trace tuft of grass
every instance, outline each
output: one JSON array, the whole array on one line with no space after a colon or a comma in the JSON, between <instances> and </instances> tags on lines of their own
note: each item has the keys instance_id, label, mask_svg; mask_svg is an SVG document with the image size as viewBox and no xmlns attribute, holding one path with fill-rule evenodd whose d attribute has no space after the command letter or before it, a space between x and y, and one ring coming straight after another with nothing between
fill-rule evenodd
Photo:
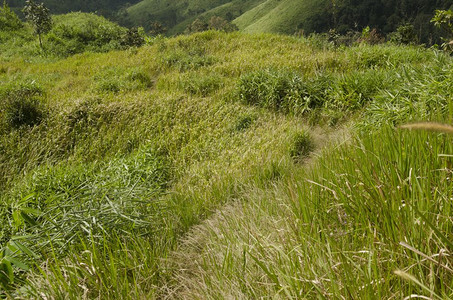
<instances>
[{"instance_id":1,"label":"tuft of grass","mask_svg":"<svg viewBox=\"0 0 453 300\"><path fill-rule=\"evenodd\" d=\"M31 127L39 124L45 116L45 109L41 99L43 94L42 88L34 82L30 83L20 84L6 87L0 90L1 108L0 120L5 128L17 129L23 126L27 126Z\"/></svg>"},{"instance_id":2,"label":"tuft of grass","mask_svg":"<svg viewBox=\"0 0 453 300\"><path fill-rule=\"evenodd\" d=\"M308 132L302 132L295 134L295 135L289 151L291 157L296 161L306 158L314 149L314 143L311 137Z\"/></svg>"},{"instance_id":3,"label":"tuft of grass","mask_svg":"<svg viewBox=\"0 0 453 300\"><path fill-rule=\"evenodd\" d=\"M246 74L240 77L237 89L238 98L243 102L247 104L258 105L267 108L288 113L300 114L322 106L324 103L330 83L328 77L321 76L317 76L313 79L303 80L297 73L267 69Z\"/></svg>"}]
</instances>

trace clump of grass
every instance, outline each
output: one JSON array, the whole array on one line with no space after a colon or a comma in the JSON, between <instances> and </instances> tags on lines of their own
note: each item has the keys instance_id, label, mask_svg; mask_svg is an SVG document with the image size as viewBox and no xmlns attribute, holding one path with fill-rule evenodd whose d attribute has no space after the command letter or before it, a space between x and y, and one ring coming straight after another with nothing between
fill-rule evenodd
<instances>
[{"instance_id":1,"label":"clump of grass","mask_svg":"<svg viewBox=\"0 0 453 300\"><path fill-rule=\"evenodd\" d=\"M122 91L131 91L148 89L152 86L152 82L151 78L147 73L140 69L136 68L129 70L124 70L120 68L115 67L111 68L107 68L99 73L95 77L95 90L99 92L110 93L116 94Z\"/></svg>"},{"instance_id":2,"label":"clump of grass","mask_svg":"<svg viewBox=\"0 0 453 300\"><path fill-rule=\"evenodd\" d=\"M237 132L240 132L250 128L253 123L257 118L255 115L245 114L243 115L238 117L233 127L233 130Z\"/></svg>"},{"instance_id":3,"label":"clump of grass","mask_svg":"<svg viewBox=\"0 0 453 300\"><path fill-rule=\"evenodd\" d=\"M187 93L204 97L207 96L221 87L222 83L220 79L218 74L214 74L212 73L204 75L201 75L197 73L188 73L183 76L180 80L180 84L183 90Z\"/></svg>"},{"instance_id":4,"label":"clump of grass","mask_svg":"<svg viewBox=\"0 0 453 300\"><path fill-rule=\"evenodd\" d=\"M308 157L310 153L314 150L315 147L312 138L308 132L304 131L305 132L300 132L294 135L289 151L290 156L296 161L299 161L304 159Z\"/></svg>"},{"instance_id":5,"label":"clump of grass","mask_svg":"<svg viewBox=\"0 0 453 300\"><path fill-rule=\"evenodd\" d=\"M287 113L300 114L322 106L326 100L330 84L330 80L328 76L319 75L309 79L304 79L299 75L293 72L278 70L268 69L252 72L244 75L240 78L237 89L237 93L238 97L243 103L255 105Z\"/></svg>"},{"instance_id":6,"label":"clump of grass","mask_svg":"<svg viewBox=\"0 0 453 300\"><path fill-rule=\"evenodd\" d=\"M190 70L196 70L200 68L212 65L216 60L214 57L204 54L202 50L196 50L198 49L185 51L181 49L176 49L166 52L161 58L161 63L163 67L170 68L174 68L179 71L182 72Z\"/></svg>"},{"instance_id":7,"label":"clump of grass","mask_svg":"<svg viewBox=\"0 0 453 300\"><path fill-rule=\"evenodd\" d=\"M1 106L1 113L0 115L1 121L6 128L17 129L24 126L32 127L40 123L44 117L45 113L45 109L42 101L43 89L34 82L26 83L6 87L0 90Z\"/></svg>"},{"instance_id":8,"label":"clump of grass","mask_svg":"<svg viewBox=\"0 0 453 300\"><path fill-rule=\"evenodd\" d=\"M352 111L360 109L373 100L374 97L382 90L393 85L396 79L394 72L386 71L366 70L368 71L350 72L346 74L342 74L336 78L334 85L329 96L330 104L333 109L338 109Z\"/></svg>"}]
</instances>

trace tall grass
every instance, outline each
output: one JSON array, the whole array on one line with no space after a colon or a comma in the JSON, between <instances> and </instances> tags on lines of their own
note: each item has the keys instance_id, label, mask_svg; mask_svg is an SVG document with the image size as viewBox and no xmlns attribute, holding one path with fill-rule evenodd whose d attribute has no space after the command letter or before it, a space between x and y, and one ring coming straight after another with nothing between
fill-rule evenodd
<instances>
[{"instance_id":1,"label":"tall grass","mask_svg":"<svg viewBox=\"0 0 453 300\"><path fill-rule=\"evenodd\" d=\"M1 96L17 95L13 82L34 82L40 92L29 96L42 102L45 113L39 122L22 126L10 126L0 132L0 202L1 280L7 296L15 297L94 298L103 295L110 298L151 298L174 292L177 263L187 263L203 270L195 275L204 283L198 287L181 272L181 285L191 288L180 293L202 297L301 297L343 295L363 298L376 289L384 295L427 291L401 279L393 272L397 270L406 278L413 278L440 296L448 296L450 279L445 251L439 257L440 249L448 249L449 205L439 203L447 193L449 160L449 146L443 136L379 131L384 124L405 122L416 115L448 120L450 111L450 58L429 50L383 46L332 49L303 38L207 32L190 36L152 40L147 47L103 54L87 53L63 59L39 56L25 61L21 53L2 53L0 84ZM365 128L373 128L379 133L323 154L314 152L321 133L331 128L316 129L305 124L340 126L351 117ZM172 254L188 231L193 231L199 248L189 258ZM390 102L403 108L411 100L421 99L421 104L395 118L386 108L384 99L388 93L398 96ZM210 218L216 210L232 205L231 211L223 210L228 227L214 217L214 227L198 234L195 226ZM303 171L305 163L320 155L320 161L311 174ZM427 273L430 260L417 259L421 253L441 262L437 268ZM440 101L428 101L429 91ZM176 266L166 261L167 257L175 257ZM433 169L426 164L433 160Z\"/></svg>"},{"instance_id":2,"label":"tall grass","mask_svg":"<svg viewBox=\"0 0 453 300\"><path fill-rule=\"evenodd\" d=\"M257 298L271 296L278 298L337 298L366 299L414 296L443 299L452 297L453 272L450 259L452 229L450 192L452 187L450 176L451 157L443 155L452 152L451 136L414 132L398 132L387 128L374 135L366 136L322 155L307 173L297 173L282 180L275 186L265 191L255 190L246 195L246 200L219 213L198 228L194 228L173 259L181 264L173 267L179 270L173 289L177 289L182 297L194 298Z\"/></svg>"}]
</instances>

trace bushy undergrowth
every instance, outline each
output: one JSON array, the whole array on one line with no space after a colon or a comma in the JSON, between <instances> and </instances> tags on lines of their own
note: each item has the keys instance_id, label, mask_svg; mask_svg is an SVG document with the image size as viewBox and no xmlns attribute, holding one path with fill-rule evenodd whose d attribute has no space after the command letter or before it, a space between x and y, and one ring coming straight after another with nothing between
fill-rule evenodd
<instances>
[{"instance_id":1,"label":"bushy undergrowth","mask_svg":"<svg viewBox=\"0 0 453 300\"><path fill-rule=\"evenodd\" d=\"M52 53L59 56L67 56L87 51L100 52L106 52L111 50L120 49L123 47L125 39L127 33L127 29L109 21L102 17L93 14L79 13L72 13L54 17L54 21L55 25L46 37L46 48Z\"/></svg>"}]
</instances>

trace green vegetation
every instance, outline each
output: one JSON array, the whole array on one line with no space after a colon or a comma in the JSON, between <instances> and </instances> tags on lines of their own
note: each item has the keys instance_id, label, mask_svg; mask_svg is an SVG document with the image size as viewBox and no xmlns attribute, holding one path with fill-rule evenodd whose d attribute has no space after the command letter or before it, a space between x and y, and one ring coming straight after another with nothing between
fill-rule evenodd
<instances>
[{"instance_id":1,"label":"green vegetation","mask_svg":"<svg viewBox=\"0 0 453 300\"><path fill-rule=\"evenodd\" d=\"M125 21L131 24L143 26L148 30L153 22L162 23L168 29L168 34L174 34L183 33L186 27L198 19L205 22L214 16L221 17L233 23L242 31L253 33L266 32L291 34L298 32L307 35L314 32L327 32L332 29L338 34L347 35L360 31L368 26L377 32L386 35L394 32L407 33L407 24L417 29L413 32L416 36L415 40L411 39L409 42L417 41L431 45L440 41L441 32L436 30L429 22L433 15L435 10L451 9L453 3L449 0L442 1L432 0L401 1L389 0L374 0L360 1L346 0L342 1L318 0L249 0L245 1L233 0L205 1L185 0L169 1L143 0L127 9L127 13L123 16ZM403 36L404 43L408 36Z\"/></svg>"},{"instance_id":2,"label":"green vegetation","mask_svg":"<svg viewBox=\"0 0 453 300\"><path fill-rule=\"evenodd\" d=\"M453 298L451 173L453 165L451 127L427 123L405 126L410 129L425 128L431 131L412 131L396 128L402 124L418 121L452 122L453 62L449 54L413 45L372 44L373 30L368 27L361 37L369 42L340 47L321 34L304 37L212 31L170 38L144 36L141 30L128 30L94 14L72 13L53 17L53 28L43 36L43 52L30 26L19 22L5 4L0 15L0 21L10 25L0 30L0 258L0 297L62 299L119 298L123 299L178 298L222 299L227 298L349 298L356 299L422 297L436 299ZM194 19L208 2L214 10L235 5L225 1L188 2L182 6ZM402 44L411 37L409 24L397 31ZM263 17L274 12L271 0L261 7ZM224 19L211 19L225 26Z\"/></svg>"},{"instance_id":3,"label":"green vegetation","mask_svg":"<svg viewBox=\"0 0 453 300\"><path fill-rule=\"evenodd\" d=\"M9 30L11 31L19 29L23 26L20 20L16 14L12 11L11 10L5 1L0 9L0 28L3 30Z\"/></svg>"},{"instance_id":4,"label":"green vegetation","mask_svg":"<svg viewBox=\"0 0 453 300\"><path fill-rule=\"evenodd\" d=\"M15 25L4 29L0 29L0 38L2 42L0 45L3 57L8 57L11 59L19 54L24 57L33 58L44 56L51 58L66 57L75 54L89 51L94 52L107 52L113 50L125 49L143 45L145 41L145 36L141 28L129 29L120 26L100 16L90 13L85 13L77 12L63 15L58 15L52 16L52 20L45 20L40 17L38 21L32 21L33 29L19 21L19 25ZM39 16L37 12L31 13L30 11L31 16ZM33 34L38 34L38 44ZM2 11L8 12L7 6ZM45 25L38 22L45 22Z\"/></svg>"},{"instance_id":5,"label":"green vegetation","mask_svg":"<svg viewBox=\"0 0 453 300\"><path fill-rule=\"evenodd\" d=\"M45 6L49 8L52 13L58 14L62 14L72 12L96 12L102 15L107 17L116 18L118 14L118 11L127 6L138 2L138 0L98 0L94 1L74 0L43 0L41 1ZM6 3L15 10L19 11L25 4L25 0L6 0Z\"/></svg>"}]
</instances>

